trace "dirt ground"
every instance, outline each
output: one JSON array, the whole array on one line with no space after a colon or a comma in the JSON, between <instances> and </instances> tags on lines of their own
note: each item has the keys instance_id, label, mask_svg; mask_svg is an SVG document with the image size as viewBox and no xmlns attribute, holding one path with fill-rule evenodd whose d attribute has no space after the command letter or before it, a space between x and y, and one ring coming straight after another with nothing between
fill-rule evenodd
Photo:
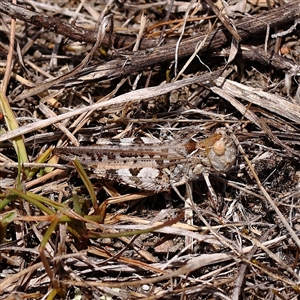
<instances>
[{"instance_id":1,"label":"dirt ground","mask_svg":"<svg viewBox=\"0 0 300 300\"><path fill-rule=\"evenodd\" d=\"M0 67L1 73L0 106L0 299L298 299L300 291L299 258L300 202L300 89L298 84L300 47L300 1L275 0L135 1L34 0L0 1Z\"/></svg>"}]
</instances>

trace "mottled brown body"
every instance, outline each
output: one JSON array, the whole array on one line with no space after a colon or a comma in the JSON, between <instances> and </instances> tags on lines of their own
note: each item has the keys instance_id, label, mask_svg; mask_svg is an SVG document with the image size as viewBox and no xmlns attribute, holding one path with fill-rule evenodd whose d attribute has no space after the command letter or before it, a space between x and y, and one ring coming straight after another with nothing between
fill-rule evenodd
<instances>
[{"instance_id":1,"label":"mottled brown body","mask_svg":"<svg viewBox=\"0 0 300 300\"><path fill-rule=\"evenodd\" d=\"M78 147L63 147L54 149L54 153L63 159L67 161L73 160L77 158L83 166L90 168L97 177L106 180L111 180L143 190L159 192L169 190L174 186L178 186L190 181L198 180L204 172L209 172L213 171L224 172L236 162L236 149L233 142L224 129L218 129L216 132L206 139L198 141L194 139L189 139L181 141L172 141L160 142L153 139L144 138L122 139L107 140L102 144L96 146Z\"/></svg>"}]
</instances>

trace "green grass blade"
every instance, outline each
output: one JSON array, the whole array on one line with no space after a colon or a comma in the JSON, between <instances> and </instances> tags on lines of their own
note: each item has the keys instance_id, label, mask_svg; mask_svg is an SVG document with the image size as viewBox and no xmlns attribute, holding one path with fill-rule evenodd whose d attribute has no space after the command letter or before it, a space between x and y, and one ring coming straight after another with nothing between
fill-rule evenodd
<instances>
[{"instance_id":1,"label":"green grass blade","mask_svg":"<svg viewBox=\"0 0 300 300\"><path fill-rule=\"evenodd\" d=\"M2 243L5 237L7 225L12 222L17 215L15 211L13 211L8 213L1 219L0 220L0 244Z\"/></svg>"},{"instance_id":2,"label":"green grass blade","mask_svg":"<svg viewBox=\"0 0 300 300\"><path fill-rule=\"evenodd\" d=\"M10 106L7 98L3 92L4 91L0 90L0 107L4 115L4 117L8 130L11 131L15 130L19 128L15 115L12 110ZM28 157L23 138L23 136L18 136L14 138L13 137L12 142L14 147L17 155L19 164L25 163L28 162ZM26 168L24 171L27 177L29 171Z\"/></svg>"},{"instance_id":3,"label":"green grass blade","mask_svg":"<svg viewBox=\"0 0 300 300\"><path fill-rule=\"evenodd\" d=\"M89 178L83 168L79 161L76 158L73 162L74 165L76 169L84 184L88 191L91 198L92 203L96 214L98 214L99 210L99 209L96 196L93 185L92 184Z\"/></svg>"}]
</instances>

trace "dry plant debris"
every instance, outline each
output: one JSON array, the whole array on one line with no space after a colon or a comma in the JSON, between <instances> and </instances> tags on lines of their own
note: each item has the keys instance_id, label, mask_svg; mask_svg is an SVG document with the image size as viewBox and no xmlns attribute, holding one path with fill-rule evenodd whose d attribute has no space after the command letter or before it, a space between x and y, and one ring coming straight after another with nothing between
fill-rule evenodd
<instances>
[{"instance_id":1,"label":"dry plant debris","mask_svg":"<svg viewBox=\"0 0 300 300\"><path fill-rule=\"evenodd\" d=\"M0 0L1 91L0 178L0 299L298 299L299 295L300 165L300 90L297 80L299 73L300 1L268 0L142 1L58 1ZM230 157L224 168L217 167L215 161L223 156Z\"/></svg>"}]
</instances>

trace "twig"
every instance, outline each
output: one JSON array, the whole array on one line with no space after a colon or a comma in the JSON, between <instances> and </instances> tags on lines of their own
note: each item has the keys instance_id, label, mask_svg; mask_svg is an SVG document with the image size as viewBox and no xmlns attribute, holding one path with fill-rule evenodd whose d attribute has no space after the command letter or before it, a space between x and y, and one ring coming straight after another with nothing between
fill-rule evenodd
<instances>
[{"instance_id":1,"label":"twig","mask_svg":"<svg viewBox=\"0 0 300 300\"><path fill-rule=\"evenodd\" d=\"M276 204L263 186L254 168L241 145L237 139L233 134L232 137L237 146L239 151L242 155L250 169L252 174L253 175L258 186L262 193L265 197L268 202L274 210L281 221L289 233L299 249L300 247L300 240L295 232L287 221L286 219L278 208Z\"/></svg>"},{"instance_id":2,"label":"twig","mask_svg":"<svg viewBox=\"0 0 300 300\"><path fill-rule=\"evenodd\" d=\"M9 51L7 57L6 67L3 82L2 80L1 88L3 92L3 94L6 94L7 86L9 82L11 76L12 64L14 49L15 39L16 21L13 17L11 20L10 38L9 49Z\"/></svg>"}]
</instances>

